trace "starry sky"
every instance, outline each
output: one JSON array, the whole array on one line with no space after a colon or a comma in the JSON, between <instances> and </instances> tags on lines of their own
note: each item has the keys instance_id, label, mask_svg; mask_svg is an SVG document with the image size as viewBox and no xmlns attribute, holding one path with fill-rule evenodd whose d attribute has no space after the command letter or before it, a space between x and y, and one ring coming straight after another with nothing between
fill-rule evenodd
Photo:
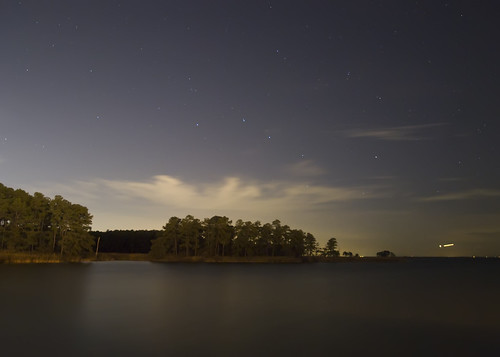
<instances>
[{"instance_id":1,"label":"starry sky","mask_svg":"<svg viewBox=\"0 0 500 357\"><path fill-rule=\"evenodd\" d=\"M0 181L7 186L64 198L87 206L93 217L93 229L160 229L170 217L191 214L201 219L215 215L269 222L277 218L285 224L313 233L322 245L331 237L337 237L340 249L370 256L385 248L399 255L500 255L499 65L500 6L494 1L247 1L231 0L223 1L1 0L0 9ZM438 248L444 243L455 243L454 247Z\"/></svg>"}]
</instances>

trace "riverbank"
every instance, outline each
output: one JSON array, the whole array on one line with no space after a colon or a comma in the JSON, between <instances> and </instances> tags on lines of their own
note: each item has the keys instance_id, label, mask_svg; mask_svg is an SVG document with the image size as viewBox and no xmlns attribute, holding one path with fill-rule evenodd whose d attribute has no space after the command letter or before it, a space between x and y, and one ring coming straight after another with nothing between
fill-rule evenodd
<instances>
[{"instance_id":1,"label":"riverbank","mask_svg":"<svg viewBox=\"0 0 500 357\"><path fill-rule=\"evenodd\" d=\"M172 255L159 259L153 259L147 254L103 253L99 253L97 259L91 259L91 261L146 261L166 263L239 263L284 264L315 263L335 263L358 262L396 262L405 260L405 257L332 257L310 256L298 257L276 256L254 256L250 257L220 256L194 256Z\"/></svg>"},{"instance_id":2,"label":"riverbank","mask_svg":"<svg viewBox=\"0 0 500 357\"><path fill-rule=\"evenodd\" d=\"M300 257L274 256L254 256L250 257L220 256L213 256L209 257L203 256L191 256L173 255L160 259L153 259L147 254L100 253L97 259L91 259L91 261L147 261L163 263L236 263L271 264L289 264L312 263L335 263L358 262L396 262L404 260L404 258L398 257L389 257L385 258L379 257L330 257L310 256Z\"/></svg>"},{"instance_id":3,"label":"riverbank","mask_svg":"<svg viewBox=\"0 0 500 357\"><path fill-rule=\"evenodd\" d=\"M76 263L98 261L149 261L149 255L137 253L138 254L112 253L99 253L97 257L93 255L85 257L63 257L59 254L49 253L31 253L9 252L0 252L0 264L38 264L57 263Z\"/></svg>"},{"instance_id":4,"label":"riverbank","mask_svg":"<svg viewBox=\"0 0 500 357\"><path fill-rule=\"evenodd\" d=\"M188 256L189 257L181 256L170 256L165 258L152 260L150 260L154 262L171 263L260 263L277 264L284 263L288 264L292 263L296 264L305 262L301 258L289 257L276 257L260 256L250 257L218 256L214 257Z\"/></svg>"},{"instance_id":5,"label":"riverbank","mask_svg":"<svg viewBox=\"0 0 500 357\"><path fill-rule=\"evenodd\" d=\"M386 258L376 257L330 257L310 256L306 257L260 256L248 257L220 256L214 257L192 256L170 256L160 259L152 259L149 254L137 253L100 253L96 256L80 257L74 258L62 257L58 254L25 253L5 252L0 252L0 264L19 264L72 263L102 261L147 261L163 263L242 263L265 264L289 264L312 263L335 263L358 262L396 262L405 260L405 258L395 257Z\"/></svg>"}]
</instances>

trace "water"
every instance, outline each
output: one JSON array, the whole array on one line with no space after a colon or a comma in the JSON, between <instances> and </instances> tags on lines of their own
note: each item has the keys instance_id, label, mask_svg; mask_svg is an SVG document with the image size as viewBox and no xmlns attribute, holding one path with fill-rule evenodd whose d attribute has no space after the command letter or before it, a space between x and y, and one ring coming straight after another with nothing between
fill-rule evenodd
<instances>
[{"instance_id":1,"label":"water","mask_svg":"<svg viewBox=\"0 0 500 357\"><path fill-rule=\"evenodd\" d=\"M194 356L262 356L359 355L369 353L373 355L477 355L500 352L498 338L500 331L500 289L499 285L500 262L493 260L434 260L390 263L288 264L281 265L209 264L165 264L141 262L104 262L84 264L26 265L0 265L0 349L2 356Z\"/></svg>"}]
</instances>

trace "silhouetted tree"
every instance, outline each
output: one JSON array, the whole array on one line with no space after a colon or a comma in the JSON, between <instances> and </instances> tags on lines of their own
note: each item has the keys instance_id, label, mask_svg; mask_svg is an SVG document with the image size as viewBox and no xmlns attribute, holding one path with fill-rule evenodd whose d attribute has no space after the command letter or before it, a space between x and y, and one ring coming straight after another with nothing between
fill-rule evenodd
<instances>
[{"instance_id":1,"label":"silhouetted tree","mask_svg":"<svg viewBox=\"0 0 500 357\"><path fill-rule=\"evenodd\" d=\"M184 219L181 220L179 229L181 240L181 245L185 250L185 254L187 257L190 253L190 250L193 250L196 257L199 247L199 238L202 228L200 221L191 215L187 215Z\"/></svg>"},{"instance_id":2,"label":"silhouetted tree","mask_svg":"<svg viewBox=\"0 0 500 357\"><path fill-rule=\"evenodd\" d=\"M339 252L337 249L337 242L336 238L331 237L327 242L324 251L325 256L331 257L335 256L339 256Z\"/></svg>"},{"instance_id":3,"label":"silhouetted tree","mask_svg":"<svg viewBox=\"0 0 500 357\"><path fill-rule=\"evenodd\" d=\"M378 257L395 257L395 254L393 252L386 250L382 251L376 253Z\"/></svg>"},{"instance_id":4,"label":"silhouetted tree","mask_svg":"<svg viewBox=\"0 0 500 357\"><path fill-rule=\"evenodd\" d=\"M265 256L270 255L270 253L272 242L273 227L270 223L266 223L261 227L260 232L260 236L258 240L258 244L260 255L264 255Z\"/></svg>"},{"instance_id":5,"label":"silhouetted tree","mask_svg":"<svg viewBox=\"0 0 500 357\"><path fill-rule=\"evenodd\" d=\"M260 221L257 225L249 221L244 222L240 219L236 221L234 229L233 251L236 256L247 256L254 253L253 249L256 243L256 241L259 235L259 229Z\"/></svg>"},{"instance_id":6,"label":"silhouetted tree","mask_svg":"<svg viewBox=\"0 0 500 357\"><path fill-rule=\"evenodd\" d=\"M159 259L164 257L169 254L177 255L178 253L179 243L181 235L180 229L181 219L177 217L173 216L168 221L163 227L163 230L156 239L151 240L151 255L155 258Z\"/></svg>"},{"instance_id":7,"label":"silhouetted tree","mask_svg":"<svg viewBox=\"0 0 500 357\"><path fill-rule=\"evenodd\" d=\"M305 253L309 256L315 255L318 249L318 244L315 237L310 233L307 233L305 237L304 245L305 251Z\"/></svg>"},{"instance_id":8,"label":"silhouetted tree","mask_svg":"<svg viewBox=\"0 0 500 357\"><path fill-rule=\"evenodd\" d=\"M290 253L288 255L294 256L297 257L303 256L305 251L305 246L304 241L305 243L306 234L301 230L293 229L287 234L289 242L288 245Z\"/></svg>"},{"instance_id":9,"label":"silhouetted tree","mask_svg":"<svg viewBox=\"0 0 500 357\"><path fill-rule=\"evenodd\" d=\"M233 237L233 228L231 225L231 221L226 217L217 216L213 216L212 218L204 220L204 224L205 236L207 241L208 247L208 254L210 255L212 245L214 249L214 255L216 256L220 254L223 256L225 255L225 247L230 244Z\"/></svg>"},{"instance_id":10,"label":"silhouetted tree","mask_svg":"<svg viewBox=\"0 0 500 357\"><path fill-rule=\"evenodd\" d=\"M271 242L272 256L279 255L279 253L283 246L285 242L285 236L289 228L288 226L282 226L280 220L277 219L272 222L272 228L273 228L271 236Z\"/></svg>"}]
</instances>

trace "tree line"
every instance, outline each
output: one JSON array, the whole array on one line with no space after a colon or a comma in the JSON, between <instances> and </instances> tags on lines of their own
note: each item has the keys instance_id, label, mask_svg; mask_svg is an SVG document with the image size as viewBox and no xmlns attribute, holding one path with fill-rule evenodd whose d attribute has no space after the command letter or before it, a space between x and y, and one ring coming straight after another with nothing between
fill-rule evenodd
<instances>
[{"instance_id":1,"label":"tree line","mask_svg":"<svg viewBox=\"0 0 500 357\"><path fill-rule=\"evenodd\" d=\"M139 231L123 231L91 232L92 217L87 208L79 204L73 204L59 195L50 199L37 191L32 195L21 189L9 188L0 183L0 251L8 252L55 253L65 256L74 256L81 257L93 252L97 240L100 240L100 252L148 253L155 259L171 256L234 256L239 257L262 256L280 256L295 257L319 255L329 257L338 256L337 240L331 237L322 249L313 235L300 229L294 229L277 219L270 223L266 223L237 220L234 225L227 216L215 216L200 220L188 214L185 218L171 217L161 230Z\"/></svg>"},{"instance_id":2,"label":"tree line","mask_svg":"<svg viewBox=\"0 0 500 357\"><path fill-rule=\"evenodd\" d=\"M93 250L94 240L89 233L91 229L92 217L89 213L87 208L81 205L72 203L58 195L51 199L38 192L31 195L24 190L9 188L0 183L0 251L19 252L57 253L63 256L81 256Z\"/></svg>"},{"instance_id":3,"label":"tree line","mask_svg":"<svg viewBox=\"0 0 500 357\"><path fill-rule=\"evenodd\" d=\"M159 259L169 256L236 256L240 257L259 256L290 256L295 257L319 255L330 256L338 256L337 243L335 237L329 240L324 248L320 248L316 238L311 234L298 229L293 229L283 224L277 219L270 223L263 224L259 221L252 222L239 219L233 225L227 216L215 216L201 220L187 214L186 218L171 217L160 232L158 237L152 240L150 254L154 258Z\"/></svg>"},{"instance_id":4,"label":"tree line","mask_svg":"<svg viewBox=\"0 0 500 357\"><path fill-rule=\"evenodd\" d=\"M106 231L94 231L90 232L96 242L99 241L98 251L102 253L149 253L151 246L151 241L158 237L161 231L157 230L108 230Z\"/></svg>"}]
</instances>

